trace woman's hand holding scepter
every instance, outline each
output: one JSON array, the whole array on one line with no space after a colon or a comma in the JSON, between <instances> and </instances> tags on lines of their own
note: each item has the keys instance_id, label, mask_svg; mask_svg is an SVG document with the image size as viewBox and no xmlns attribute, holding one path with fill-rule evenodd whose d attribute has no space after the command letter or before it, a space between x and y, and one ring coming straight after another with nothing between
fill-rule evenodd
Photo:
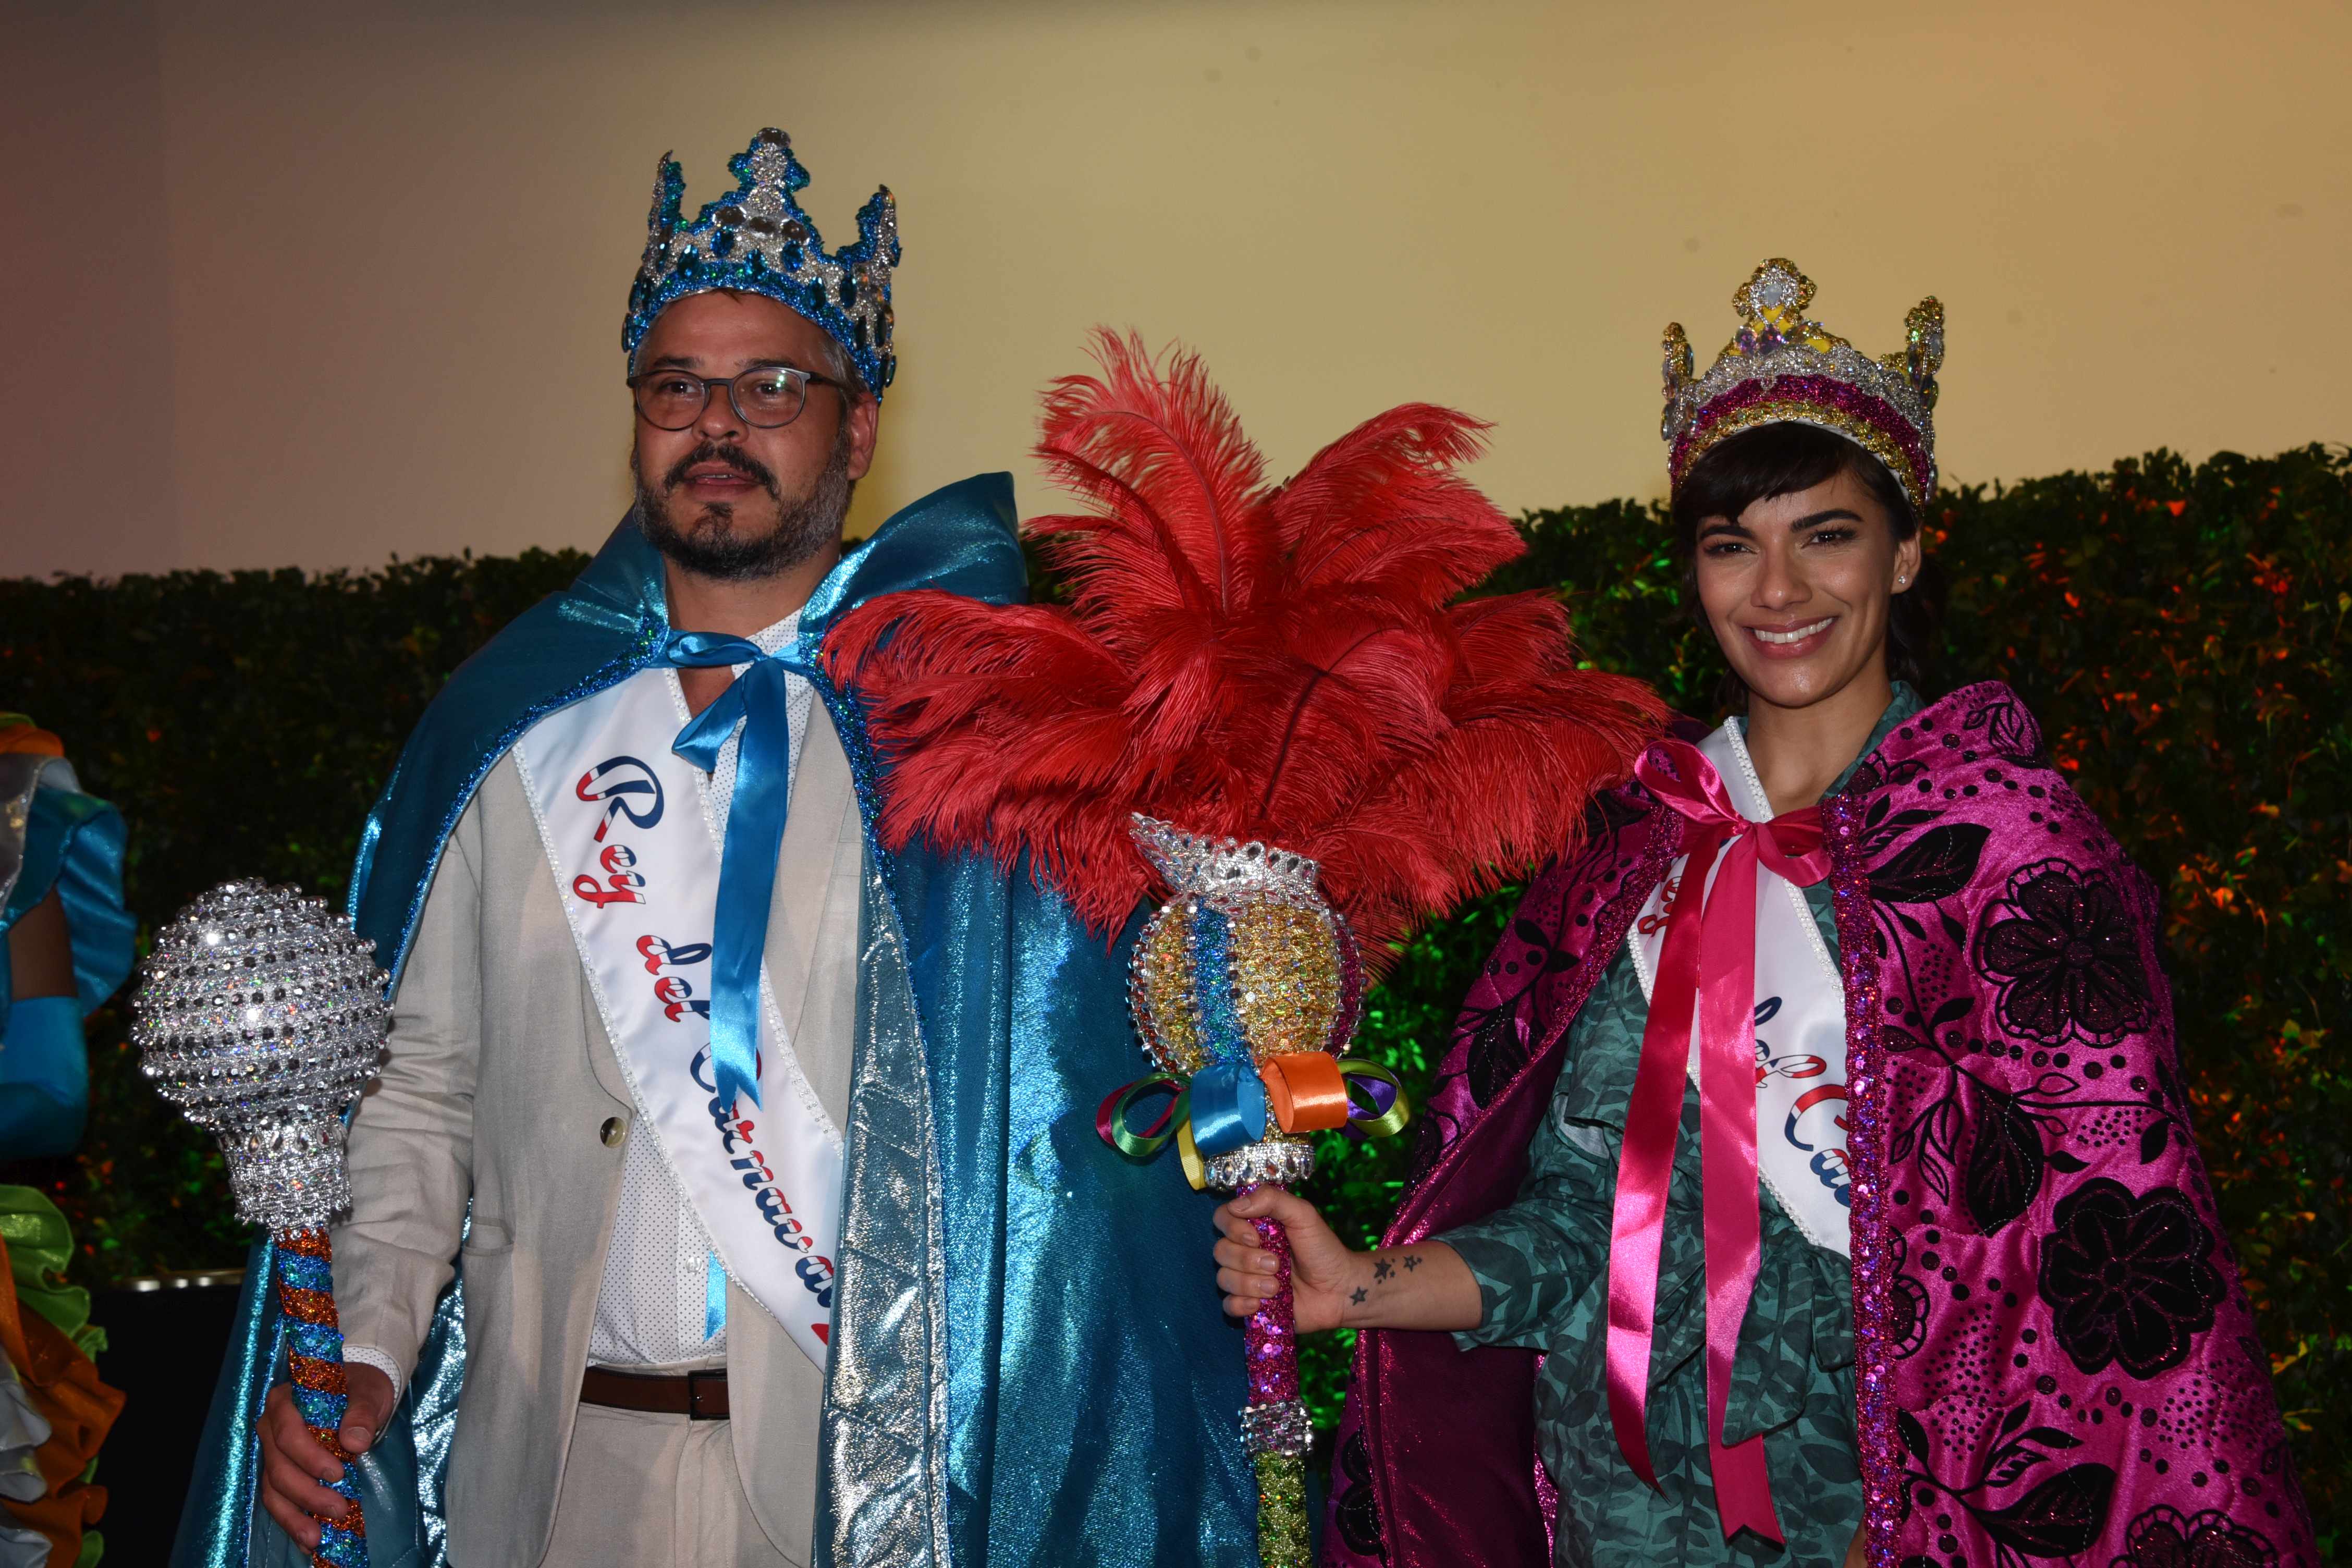
<instances>
[{"instance_id":1,"label":"woman's hand holding scepter","mask_svg":"<svg viewBox=\"0 0 2352 1568\"><path fill-rule=\"evenodd\" d=\"M1218 1283L1229 1316L1249 1318L1283 1289L1285 1282L1276 1255L1265 1247L1258 1226L1268 1218L1281 1226L1288 1239L1288 1286L1297 1332L1314 1333L1342 1327L1465 1331L1477 1327L1484 1315L1479 1286L1460 1256L1443 1241L1360 1252L1346 1246L1307 1201L1278 1189L1259 1187L1218 1207L1214 1218L1223 1238L1213 1247Z\"/></svg>"}]
</instances>

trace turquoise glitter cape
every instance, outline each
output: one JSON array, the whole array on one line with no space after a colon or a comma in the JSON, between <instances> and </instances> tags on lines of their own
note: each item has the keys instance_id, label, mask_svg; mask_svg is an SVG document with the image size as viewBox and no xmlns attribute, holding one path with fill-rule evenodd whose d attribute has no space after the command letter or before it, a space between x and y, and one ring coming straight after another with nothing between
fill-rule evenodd
<instances>
[{"instance_id":1,"label":"turquoise glitter cape","mask_svg":"<svg viewBox=\"0 0 2352 1568\"><path fill-rule=\"evenodd\" d=\"M1091 1121L1100 1094L1134 1073L1123 972L1136 924L1108 947L1025 872L915 847L887 853L874 837L888 763L869 750L855 697L817 682L850 756L868 838L840 1269L824 1412L814 1562L863 1568L1016 1568L1031 1563L1192 1563L1255 1568L1255 1493L1235 1417L1246 1396L1241 1359L1203 1268L1211 1201L1100 1149ZM446 837L491 765L532 722L646 666L667 629L659 558L626 520L572 587L523 615L456 673L417 728L364 831L353 880L352 916L397 974ZM876 595L926 586L1006 604L1025 593L1010 476L990 473L944 488L897 514L821 584L800 622L810 653L845 613ZM304 1562L254 1500L258 1453L253 1423L281 1359L266 1241L256 1251L173 1559L175 1568ZM373 1568L440 1568L446 1562L441 1500L465 1359L461 1279L444 1299L401 1409L360 1467Z\"/></svg>"}]
</instances>

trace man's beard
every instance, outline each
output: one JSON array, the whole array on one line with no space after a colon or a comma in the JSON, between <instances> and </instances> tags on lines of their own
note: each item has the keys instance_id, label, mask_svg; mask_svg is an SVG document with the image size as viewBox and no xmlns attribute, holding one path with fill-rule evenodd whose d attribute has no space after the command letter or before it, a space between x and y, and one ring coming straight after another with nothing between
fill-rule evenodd
<instances>
[{"instance_id":1,"label":"man's beard","mask_svg":"<svg viewBox=\"0 0 2352 1568\"><path fill-rule=\"evenodd\" d=\"M824 467L807 496L795 502L783 502L775 473L739 447L703 442L664 474L659 492L648 488L641 473L635 477L640 531L666 558L682 569L708 578L738 581L773 576L803 563L839 538L855 486L847 472L852 432L844 420ZM779 504L777 525L763 534L745 538L729 528L737 510L732 502L705 502L700 515L683 526L671 511L669 500L693 466L714 461L722 463L757 483Z\"/></svg>"}]
</instances>

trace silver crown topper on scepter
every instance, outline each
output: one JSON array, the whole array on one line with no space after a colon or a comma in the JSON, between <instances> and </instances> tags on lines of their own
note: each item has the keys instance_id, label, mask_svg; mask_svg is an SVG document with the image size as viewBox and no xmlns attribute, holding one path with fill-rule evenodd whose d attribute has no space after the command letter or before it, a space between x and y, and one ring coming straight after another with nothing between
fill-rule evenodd
<instances>
[{"instance_id":1,"label":"silver crown topper on scepter","mask_svg":"<svg viewBox=\"0 0 2352 1568\"><path fill-rule=\"evenodd\" d=\"M142 1071L191 1121L215 1133L225 1155L238 1216L278 1232L321 1227L350 1201L343 1112L378 1072L391 1015L371 941L355 935L342 918L298 888L237 879L222 884L188 905L157 939L132 998L132 1042L142 1051Z\"/></svg>"}]
</instances>

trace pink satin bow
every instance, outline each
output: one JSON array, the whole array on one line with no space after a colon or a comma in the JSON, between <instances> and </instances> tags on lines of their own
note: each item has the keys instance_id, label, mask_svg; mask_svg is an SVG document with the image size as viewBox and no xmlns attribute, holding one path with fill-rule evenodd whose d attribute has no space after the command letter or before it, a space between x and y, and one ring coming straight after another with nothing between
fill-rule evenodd
<instances>
[{"instance_id":1,"label":"pink satin bow","mask_svg":"<svg viewBox=\"0 0 2352 1568\"><path fill-rule=\"evenodd\" d=\"M1805 808L1757 826L1738 813L1716 769L1694 746L1672 741L1656 743L1637 763L1635 776L1654 795L1685 818L1685 865L1666 925L1625 1125L1612 1222L1607 1356L1609 1402L1614 1433L1633 1470L1649 1485L1657 1486L1646 1438L1646 1409L1663 1229L1696 1009L1697 1015L1706 1302L1707 1437L1718 1513L1727 1540L1742 1525L1780 1542L1760 1434L1728 1447L1722 1442L1730 1372L1759 1268L1760 1244L1754 1024L1757 878L1759 864L1801 887L1821 881L1829 869L1817 808ZM1724 861L1713 898L1706 895L1707 873L1719 856Z\"/></svg>"}]
</instances>

